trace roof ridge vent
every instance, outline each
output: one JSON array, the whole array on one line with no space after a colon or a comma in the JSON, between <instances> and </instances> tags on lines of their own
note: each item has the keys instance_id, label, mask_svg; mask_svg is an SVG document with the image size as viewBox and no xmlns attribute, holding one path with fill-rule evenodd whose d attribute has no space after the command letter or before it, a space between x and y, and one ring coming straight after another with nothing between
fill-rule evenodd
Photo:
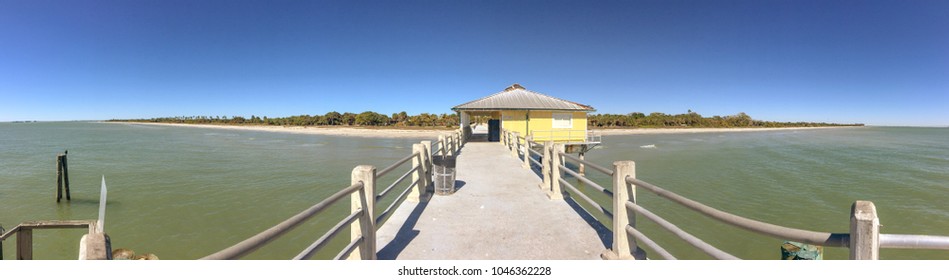
<instances>
[{"instance_id":1,"label":"roof ridge vent","mask_svg":"<svg viewBox=\"0 0 949 280\"><path fill-rule=\"evenodd\" d=\"M504 91L511 91L517 89L525 89L524 87L517 83L515 83L505 89Z\"/></svg>"}]
</instances>

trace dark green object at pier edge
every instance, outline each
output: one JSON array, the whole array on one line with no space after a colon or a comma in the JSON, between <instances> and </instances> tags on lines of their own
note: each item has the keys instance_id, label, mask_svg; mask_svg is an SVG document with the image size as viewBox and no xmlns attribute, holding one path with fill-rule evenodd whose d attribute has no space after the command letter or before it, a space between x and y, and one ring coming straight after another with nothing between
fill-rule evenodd
<instances>
[{"instance_id":1,"label":"dark green object at pier edge","mask_svg":"<svg viewBox=\"0 0 949 280\"><path fill-rule=\"evenodd\" d=\"M823 250L822 246L813 245L790 241L785 241L781 248L781 260L823 260Z\"/></svg>"}]
</instances>

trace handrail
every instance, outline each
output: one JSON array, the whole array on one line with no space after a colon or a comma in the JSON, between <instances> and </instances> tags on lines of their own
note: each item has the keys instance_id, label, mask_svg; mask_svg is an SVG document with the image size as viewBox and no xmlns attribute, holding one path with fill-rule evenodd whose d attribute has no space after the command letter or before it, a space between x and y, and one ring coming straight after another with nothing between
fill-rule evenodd
<instances>
[{"instance_id":1,"label":"handrail","mask_svg":"<svg viewBox=\"0 0 949 280\"><path fill-rule=\"evenodd\" d=\"M576 188L568 182L562 178L558 178L559 182L568 189L573 191L577 195L593 207L596 207L599 211L605 215L610 219L614 218L613 217L613 213L597 203L581 192Z\"/></svg>"},{"instance_id":2,"label":"handrail","mask_svg":"<svg viewBox=\"0 0 949 280\"><path fill-rule=\"evenodd\" d=\"M97 220L45 220L41 221L29 221L23 222L12 228L10 230L0 234L0 241L6 240L8 238L21 230L44 229L57 229L80 228L88 228L90 233L94 233L97 224Z\"/></svg>"},{"instance_id":3,"label":"handrail","mask_svg":"<svg viewBox=\"0 0 949 280\"><path fill-rule=\"evenodd\" d=\"M334 226L326 233L296 256L292 260L298 260L309 259L314 254L328 244L328 241L339 234L344 226L348 226L365 213L360 207L358 210L353 212Z\"/></svg>"},{"instance_id":4,"label":"handrail","mask_svg":"<svg viewBox=\"0 0 949 280\"><path fill-rule=\"evenodd\" d=\"M627 177L625 181L630 184L642 187L656 194L709 217L728 224L750 231L770 236L809 244L834 247L849 247L849 233L836 233L820 232L791 228L775 225L746 218L732 214L710 207L635 178Z\"/></svg>"},{"instance_id":5,"label":"handrail","mask_svg":"<svg viewBox=\"0 0 949 280\"><path fill-rule=\"evenodd\" d=\"M541 167L544 165L540 162L536 160L532 157L529 157L529 161Z\"/></svg>"},{"instance_id":6,"label":"handrail","mask_svg":"<svg viewBox=\"0 0 949 280\"><path fill-rule=\"evenodd\" d=\"M377 172L376 177L377 179L382 177L406 162L419 155L417 152L403 158L391 165Z\"/></svg>"},{"instance_id":7,"label":"handrail","mask_svg":"<svg viewBox=\"0 0 949 280\"><path fill-rule=\"evenodd\" d=\"M220 251L207 256L201 259L210 260L233 259L239 258L256 250L278 237L295 228L313 216L325 210L330 206L344 197L358 191L364 187L364 183L359 182L335 193L322 201L276 225L247 239Z\"/></svg>"},{"instance_id":8,"label":"handrail","mask_svg":"<svg viewBox=\"0 0 949 280\"><path fill-rule=\"evenodd\" d=\"M595 189L611 198L613 197L613 192L599 185L585 177L570 169L565 166L561 165L559 168L563 171L573 176L577 179L584 183L588 186Z\"/></svg>"},{"instance_id":9,"label":"handrail","mask_svg":"<svg viewBox=\"0 0 949 280\"><path fill-rule=\"evenodd\" d=\"M676 260L676 258L666 250L659 245L654 241L641 232L630 225L626 225L626 232L636 238L640 242L652 249L664 259L669 260Z\"/></svg>"},{"instance_id":10,"label":"handrail","mask_svg":"<svg viewBox=\"0 0 949 280\"><path fill-rule=\"evenodd\" d=\"M579 163L585 164L585 165L603 173L609 176L613 176L613 171L589 161L583 160L577 157L567 153L560 153L560 155Z\"/></svg>"},{"instance_id":11,"label":"handrail","mask_svg":"<svg viewBox=\"0 0 949 280\"><path fill-rule=\"evenodd\" d=\"M376 196L377 200L381 199L398 184L400 183L410 175L414 172L418 170L419 166L416 166L411 169L402 175L402 176L392 183L385 189L377 195Z\"/></svg>"},{"instance_id":12,"label":"handrail","mask_svg":"<svg viewBox=\"0 0 949 280\"><path fill-rule=\"evenodd\" d=\"M628 200L625 205L627 209L643 215L665 229L671 232L678 237L692 246L717 259L737 260L740 259L713 246L690 234L648 210Z\"/></svg>"},{"instance_id":13,"label":"handrail","mask_svg":"<svg viewBox=\"0 0 949 280\"><path fill-rule=\"evenodd\" d=\"M402 201L406 198L411 191L413 187L417 186L420 182L421 178L416 180L407 187L376 219L375 222L378 224L392 214L392 210Z\"/></svg>"},{"instance_id":14,"label":"handrail","mask_svg":"<svg viewBox=\"0 0 949 280\"><path fill-rule=\"evenodd\" d=\"M532 149L528 149L528 151L532 154L539 156L537 157L542 157L542 154L541 153L536 151Z\"/></svg>"},{"instance_id":15,"label":"handrail","mask_svg":"<svg viewBox=\"0 0 949 280\"><path fill-rule=\"evenodd\" d=\"M916 249L928 249L949 250L949 236L918 235L900 234L880 234L879 236L880 248Z\"/></svg>"},{"instance_id":16,"label":"handrail","mask_svg":"<svg viewBox=\"0 0 949 280\"><path fill-rule=\"evenodd\" d=\"M365 238L362 236L358 236L360 237L356 238L352 241L338 254L333 258L336 260L341 260L345 258L351 254L357 247L357 245L363 242Z\"/></svg>"}]
</instances>

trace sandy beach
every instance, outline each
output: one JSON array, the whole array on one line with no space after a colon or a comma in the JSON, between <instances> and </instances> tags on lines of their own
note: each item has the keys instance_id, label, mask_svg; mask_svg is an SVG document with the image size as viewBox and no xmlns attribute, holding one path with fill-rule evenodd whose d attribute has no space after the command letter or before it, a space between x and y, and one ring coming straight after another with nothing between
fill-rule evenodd
<instances>
[{"instance_id":1,"label":"sandy beach","mask_svg":"<svg viewBox=\"0 0 949 280\"><path fill-rule=\"evenodd\" d=\"M149 123L129 122L107 122L116 124L133 125L144 125L190 127L237 130L263 131L270 132L304 134L381 138L436 138L440 135L449 133L453 130L427 129L402 129L359 127L312 127L290 126L251 126L229 125L192 124ZM787 130L801 130L843 128L851 127L785 127L781 128L647 128L625 129L591 129L596 133L603 135L629 135L707 133L734 132L753 132Z\"/></svg>"},{"instance_id":2,"label":"sandy beach","mask_svg":"<svg viewBox=\"0 0 949 280\"><path fill-rule=\"evenodd\" d=\"M646 128L624 129L591 129L596 133L603 135L633 135L656 134L675 134L698 133L740 132L755 132L768 131L791 130L833 129L834 128L854 128L852 127L779 127L775 128Z\"/></svg>"},{"instance_id":3,"label":"sandy beach","mask_svg":"<svg viewBox=\"0 0 949 280\"><path fill-rule=\"evenodd\" d=\"M193 124L150 123L131 122L106 122L110 123L128 125L142 125L165 126L188 127L219 129L257 131L302 134L325 135L378 138L436 138L440 135L452 132L452 130L424 129L380 129L357 127L312 127L290 126L253 126L231 125Z\"/></svg>"}]
</instances>

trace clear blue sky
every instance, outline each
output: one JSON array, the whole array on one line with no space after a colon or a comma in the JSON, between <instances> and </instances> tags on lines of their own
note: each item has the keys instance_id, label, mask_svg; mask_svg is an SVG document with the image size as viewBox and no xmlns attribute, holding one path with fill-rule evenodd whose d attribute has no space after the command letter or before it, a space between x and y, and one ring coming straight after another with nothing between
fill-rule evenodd
<instances>
[{"instance_id":1,"label":"clear blue sky","mask_svg":"<svg viewBox=\"0 0 949 280\"><path fill-rule=\"evenodd\" d=\"M859 122L876 125L949 125L949 1L394 1L70 1L0 0L0 121L141 118L187 115L276 116L371 110L383 113L448 113L454 105L495 93L516 82L536 91L594 106L601 113L657 112L682 113L690 109L707 116L745 112L757 119L783 121Z\"/></svg>"}]
</instances>

